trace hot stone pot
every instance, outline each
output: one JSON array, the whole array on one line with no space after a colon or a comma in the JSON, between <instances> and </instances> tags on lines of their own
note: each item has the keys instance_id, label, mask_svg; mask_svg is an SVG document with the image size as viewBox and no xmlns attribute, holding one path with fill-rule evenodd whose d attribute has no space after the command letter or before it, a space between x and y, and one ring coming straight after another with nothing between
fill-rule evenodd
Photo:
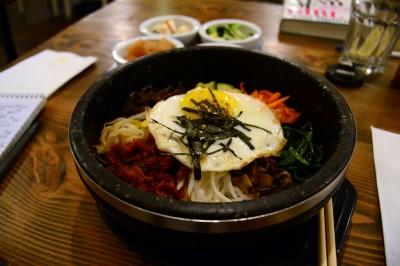
<instances>
[{"instance_id":1,"label":"hot stone pot","mask_svg":"<svg viewBox=\"0 0 400 266\"><path fill-rule=\"evenodd\" d=\"M171 243L190 245L219 246L221 241L226 243L238 238L245 243L257 238L260 232L277 235L284 231L295 230L296 226L312 217L332 196L343 180L354 149L356 134L354 119L348 105L335 87L325 79L297 63L278 56L238 48L218 47L190 47L154 54L119 67L103 75L86 91L77 104L71 118L69 128L69 141L78 172L86 187L93 195L101 209L118 222L123 227L148 239L156 239ZM187 84L209 81L215 81L233 84L245 83L247 88L265 88L280 92L284 95L290 95L289 105L301 112L304 119L312 123L315 135L323 147L324 156L323 165L313 176L289 189L264 197L248 201L229 203L207 203L187 202L158 196L130 187L105 170L103 166L96 158L93 146L97 143L104 123L120 116L122 107L131 92L147 85L161 87L180 82Z\"/></svg>"}]
</instances>

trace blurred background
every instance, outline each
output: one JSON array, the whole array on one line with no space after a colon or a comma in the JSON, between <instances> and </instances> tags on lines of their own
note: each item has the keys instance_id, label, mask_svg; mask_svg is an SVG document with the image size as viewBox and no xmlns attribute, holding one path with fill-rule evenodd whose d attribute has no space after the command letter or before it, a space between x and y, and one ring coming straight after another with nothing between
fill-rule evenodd
<instances>
[{"instance_id":1,"label":"blurred background","mask_svg":"<svg viewBox=\"0 0 400 266\"><path fill-rule=\"evenodd\" d=\"M29 50L48 39L55 34L86 15L98 9L103 5L112 1L108 0L0 0L0 70L3 69L11 57L18 56ZM15 51L10 51L7 45L13 45ZM9 28L10 32L7 32L6 28Z\"/></svg>"},{"instance_id":2,"label":"blurred background","mask_svg":"<svg viewBox=\"0 0 400 266\"><path fill-rule=\"evenodd\" d=\"M0 72L10 62L18 56L35 47L68 26L90 13L100 8L113 0L0 0ZM283 0L239 0L242 1L262 1L282 4Z\"/></svg>"}]
</instances>

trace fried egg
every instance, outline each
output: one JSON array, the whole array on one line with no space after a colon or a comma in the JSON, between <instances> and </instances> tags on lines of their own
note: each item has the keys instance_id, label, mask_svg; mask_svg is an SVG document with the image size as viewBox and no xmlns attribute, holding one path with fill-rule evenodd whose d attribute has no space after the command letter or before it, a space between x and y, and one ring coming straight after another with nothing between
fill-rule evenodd
<instances>
[{"instance_id":1,"label":"fried egg","mask_svg":"<svg viewBox=\"0 0 400 266\"><path fill-rule=\"evenodd\" d=\"M229 147L232 152L228 151L222 151L221 146L227 145L228 139L217 140L207 149L207 153L200 156L200 161L201 171L222 171L237 170L242 168L257 158L278 155L286 143L280 123L274 114L266 104L246 94L233 92L212 90L212 94L209 89L198 87L184 94L173 96L165 100L159 102L151 109L147 113L147 117L150 134L154 137L157 146L159 150L172 155L182 163L188 167L193 169L192 159L185 138L186 129L176 123L177 117L185 116L191 119L197 119L196 114L185 112L183 108L197 109L195 103L204 100L211 102L217 101L219 106L225 110L230 116L235 117L242 122L253 126L246 130L240 126L234 127L250 138L250 142L255 149L251 149L240 137L233 137L230 141Z\"/></svg>"}]
</instances>

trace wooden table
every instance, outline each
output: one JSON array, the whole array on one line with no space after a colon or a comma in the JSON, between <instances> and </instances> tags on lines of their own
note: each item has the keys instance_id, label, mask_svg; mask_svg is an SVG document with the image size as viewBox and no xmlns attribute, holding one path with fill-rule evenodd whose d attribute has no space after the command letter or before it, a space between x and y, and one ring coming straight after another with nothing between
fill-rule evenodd
<instances>
[{"instance_id":1,"label":"wooden table","mask_svg":"<svg viewBox=\"0 0 400 266\"><path fill-rule=\"evenodd\" d=\"M44 265L71 264L113 265L120 264L149 265L153 264L129 248L113 235L100 216L93 198L87 192L77 174L69 148L67 136L68 122L72 111L81 94L104 72L112 65L111 50L115 43L126 38L138 35L138 26L141 21L154 15L176 13L195 17L203 22L215 18L232 17L249 19L263 28L263 50L297 60L316 72L322 74L327 65L338 62L338 54L335 50L336 41L280 34L278 29L282 6L275 4L221 0L199 1L171 0L167 1L157 0L120 0L112 3L68 28L28 53L25 57L47 48L64 51L70 51L83 55L94 55L100 59L97 63L64 86L50 98L41 116L42 127L16 161L6 178L0 182L0 258L11 265L34 264ZM372 150L370 125L400 133L400 91L389 86L399 62L391 59L384 74L371 79L358 89L339 89L350 105L357 122L358 135L356 148L347 176L359 192L359 197L344 251L339 259L339 264L380 265L385 263L384 248Z\"/></svg>"}]
</instances>

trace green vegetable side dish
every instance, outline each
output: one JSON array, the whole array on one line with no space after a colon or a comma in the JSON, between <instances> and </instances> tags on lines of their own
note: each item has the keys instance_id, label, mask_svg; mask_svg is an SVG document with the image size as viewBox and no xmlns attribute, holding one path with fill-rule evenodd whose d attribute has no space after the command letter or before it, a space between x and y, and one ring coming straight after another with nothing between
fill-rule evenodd
<instances>
[{"instance_id":1,"label":"green vegetable side dish","mask_svg":"<svg viewBox=\"0 0 400 266\"><path fill-rule=\"evenodd\" d=\"M299 128L292 127L286 125L282 127L286 138L287 138L287 143L280 156L278 159L278 164L289 171L293 176L295 182L301 182L309 177L317 170L321 167L322 155L322 147L316 143L313 135L313 129L310 123L307 123Z\"/></svg>"},{"instance_id":2,"label":"green vegetable side dish","mask_svg":"<svg viewBox=\"0 0 400 266\"><path fill-rule=\"evenodd\" d=\"M206 31L209 36L214 39L235 40L243 40L248 38L254 35L254 31L252 30L248 27L244 25L237 23L228 23L226 24L221 24L209 27Z\"/></svg>"}]
</instances>

